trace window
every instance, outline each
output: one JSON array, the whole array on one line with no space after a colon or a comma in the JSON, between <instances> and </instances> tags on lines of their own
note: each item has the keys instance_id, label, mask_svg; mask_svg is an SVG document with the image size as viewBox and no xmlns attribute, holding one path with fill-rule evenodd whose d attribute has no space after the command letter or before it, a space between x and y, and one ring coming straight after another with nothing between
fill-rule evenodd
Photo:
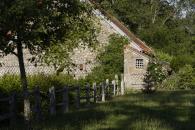
<instances>
[{"instance_id":1,"label":"window","mask_svg":"<svg viewBox=\"0 0 195 130\"><path fill-rule=\"evenodd\" d=\"M79 66L80 71L83 71L84 70L84 66L85 65L81 64Z\"/></svg>"},{"instance_id":2,"label":"window","mask_svg":"<svg viewBox=\"0 0 195 130\"><path fill-rule=\"evenodd\" d=\"M143 59L136 59L136 68L143 68L144 64L143 63Z\"/></svg>"}]
</instances>

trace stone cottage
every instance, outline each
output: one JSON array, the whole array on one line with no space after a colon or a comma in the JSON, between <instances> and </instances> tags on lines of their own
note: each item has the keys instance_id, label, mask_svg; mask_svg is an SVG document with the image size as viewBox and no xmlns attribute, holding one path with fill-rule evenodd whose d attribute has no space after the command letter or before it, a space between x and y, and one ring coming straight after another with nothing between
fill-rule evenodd
<instances>
[{"instance_id":1,"label":"stone cottage","mask_svg":"<svg viewBox=\"0 0 195 130\"><path fill-rule=\"evenodd\" d=\"M110 35L115 33L126 37L129 39L129 44L124 47L124 78L125 86L128 88L141 88L143 85L143 78L146 71L147 65L149 61L149 56L147 55L153 51L142 41L138 38L131 32L117 19L103 10L91 0L89 1L96 6L95 7L93 11L99 22L100 26L100 32L97 38L100 43L104 46L108 44L109 37ZM96 61L96 57L97 53L88 48L83 48L79 47L74 49L74 52L71 58L73 62L76 66L72 69L71 73L76 78L83 77L90 73L93 68L97 65ZM45 73L47 74L56 72L52 66L48 66L41 64L39 64L35 67L28 59L32 56L27 52L29 51L24 51L25 64L26 70L28 74ZM7 73L19 73L18 63L16 57L12 55L9 55L3 58L0 58L0 62L4 63L0 66L0 75L3 75ZM68 71L64 70L64 74Z\"/></svg>"}]
</instances>

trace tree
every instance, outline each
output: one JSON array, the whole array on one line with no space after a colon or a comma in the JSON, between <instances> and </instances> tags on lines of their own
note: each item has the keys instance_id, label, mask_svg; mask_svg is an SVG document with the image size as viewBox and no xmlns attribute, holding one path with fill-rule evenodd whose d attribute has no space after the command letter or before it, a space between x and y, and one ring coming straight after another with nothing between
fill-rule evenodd
<instances>
[{"instance_id":1,"label":"tree","mask_svg":"<svg viewBox=\"0 0 195 130\"><path fill-rule=\"evenodd\" d=\"M195 0L115 0L113 4L110 0L96 0L104 9L124 22L124 24L144 41L153 48L168 54L173 57L173 61L170 63L174 63L176 59L182 59L183 55L185 55L187 59L184 59L184 61L190 61L195 58L194 48L195 48L194 40L195 32L195 24L194 26L195 18ZM173 64L174 68L180 68L179 64ZM186 64L190 64L194 67L195 66L194 62L188 63Z\"/></svg>"},{"instance_id":2,"label":"tree","mask_svg":"<svg viewBox=\"0 0 195 130\"><path fill-rule=\"evenodd\" d=\"M98 54L97 59L99 65L95 67L92 71L92 73L87 76L86 79L90 81L101 82L103 78L104 79L113 79L115 75L116 74L120 75L124 70L124 45L128 44L128 40L124 37L114 34L113 34L109 36L109 42L107 46Z\"/></svg>"},{"instance_id":3,"label":"tree","mask_svg":"<svg viewBox=\"0 0 195 130\"><path fill-rule=\"evenodd\" d=\"M25 94L24 97L24 113L26 122L28 123L30 119L30 105L28 97L28 87L24 63L23 53L23 49L28 49L32 55L38 55L47 50L51 47L57 45L65 45L70 48L77 46L79 42L84 41L88 43L90 42L89 38L85 38L88 36L94 34L94 30L91 30L91 10L88 5L83 3L78 0L1 0L0 5L0 46L1 56L5 56L9 54L15 55L18 59L20 71L21 79L21 83ZM82 31L82 35L76 35L78 31ZM65 41L72 41L74 38L74 43ZM75 34L74 37L71 35Z\"/></svg>"}]
</instances>

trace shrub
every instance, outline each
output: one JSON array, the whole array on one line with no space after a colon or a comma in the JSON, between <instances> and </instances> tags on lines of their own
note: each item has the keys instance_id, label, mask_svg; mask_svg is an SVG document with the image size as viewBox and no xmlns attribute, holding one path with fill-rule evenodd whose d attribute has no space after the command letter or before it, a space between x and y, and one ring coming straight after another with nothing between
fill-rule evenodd
<instances>
[{"instance_id":1,"label":"shrub","mask_svg":"<svg viewBox=\"0 0 195 130\"><path fill-rule=\"evenodd\" d=\"M195 87L195 69L193 69L191 65L186 65L181 69L180 69L178 74L179 76L178 87L182 89L194 89Z\"/></svg>"},{"instance_id":2,"label":"shrub","mask_svg":"<svg viewBox=\"0 0 195 130\"><path fill-rule=\"evenodd\" d=\"M188 55L180 55L178 56L173 58L171 62L171 68L176 72L178 72L180 69L181 68L188 64L191 65L195 64L194 63L194 61L193 57L191 57Z\"/></svg>"},{"instance_id":3,"label":"shrub","mask_svg":"<svg viewBox=\"0 0 195 130\"><path fill-rule=\"evenodd\" d=\"M99 66L98 66L93 69L91 74L90 74L86 77L86 81L91 82L102 82L102 80L107 79L114 79L115 74L119 74L123 73L124 67L123 69L124 63L124 45L128 43L127 39L118 35L115 34L110 36L109 43L105 48L105 50L100 53L97 57L98 63L99 61Z\"/></svg>"},{"instance_id":4,"label":"shrub","mask_svg":"<svg viewBox=\"0 0 195 130\"><path fill-rule=\"evenodd\" d=\"M47 90L52 86L58 87L62 87L66 85L73 85L77 84L77 81L73 79L73 77L69 75L63 74L58 75L54 74L50 75L38 74L36 75L28 76L29 86L31 88L38 85L38 87L39 85L41 89L46 91Z\"/></svg>"},{"instance_id":5,"label":"shrub","mask_svg":"<svg viewBox=\"0 0 195 130\"><path fill-rule=\"evenodd\" d=\"M58 87L62 87L66 85L74 85L78 84L79 81L73 79L73 77L69 75L63 74L58 75L54 74L49 75L41 74L37 74L35 75L30 75L27 77L28 81L28 85L29 89L33 89L35 86L39 86L41 90L47 92L49 88L53 86ZM0 78L0 90L6 93L8 93L12 91L18 91L18 92L22 90L22 88L20 84L20 77L19 75L15 75L7 74L1 77Z\"/></svg>"},{"instance_id":6,"label":"shrub","mask_svg":"<svg viewBox=\"0 0 195 130\"><path fill-rule=\"evenodd\" d=\"M12 91L21 91L21 88L20 83L21 85L20 81L20 77L16 75L13 75L7 74L1 77L0 78L0 89L4 92L6 93Z\"/></svg>"},{"instance_id":7,"label":"shrub","mask_svg":"<svg viewBox=\"0 0 195 130\"><path fill-rule=\"evenodd\" d=\"M165 79L162 83L157 86L159 88L165 90L174 90L178 89L179 84L178 86L179 78L178 74L174 74Z\"/></svg>"},{"instance_id":8,"label":"shrub","mask_svg":"<svg viewBox=\"0 0 195 130\"><path fill-rule=\"evenodd\" d=\"M148 65L147 72L145 76L144 81L146 84L144 89L142 90L147 93L151 93L151 92L155 91L155 87L160 83L166 78L166 74L165 71L163 71L162 65L155 61L150 61Z\"/></svg>"},{"instance_id":9,"label":"shrub","mask_svg":"<svg viewBox=\"0 0 195 130\"><path fill-rule=\"evenodd\" d=\"M155 57L160 61L170 62L169 63L172 61L173 57L174 56L171 56L167 53L162 52L164 51L156 50L155 53Z\"/></svg>"},{"instance_id":10,"label":"shrub","mask_svg":"<svg viewBox=\"0 0 195 130\"><path fill-rule=\"evenodd\" d=\"M163 83L159 85L159 88L168 90L185 89L194 89L195 87L195 69L190 65L185 65L184 67L180 68L178 72L172 75L162 82Z\"/></svg>"}]
</instances>

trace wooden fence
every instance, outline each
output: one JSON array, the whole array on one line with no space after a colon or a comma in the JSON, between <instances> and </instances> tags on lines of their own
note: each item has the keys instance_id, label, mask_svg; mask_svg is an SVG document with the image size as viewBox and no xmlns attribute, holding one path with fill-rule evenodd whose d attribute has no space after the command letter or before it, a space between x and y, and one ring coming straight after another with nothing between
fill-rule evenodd
<instances>
[{"instance_id":1,"label":"wooden fence","mask_svg":"<svg viewBox=\"0 0 195 130\"><path fill-rule=\"evenodd\" d=\"M33 101L31 109L33 116L35 120L39 120L42 119L42 101L45 100L47 101L49 105L48 107L48 111L51 116L56 115L57 111L60 109L63 113L65 113L69 111L71 106L71 108L74 107L79 110L82 106L81 104L85 104L85 108L89 106L93 103L102 102L104 102L109 99L113 96L117 96L125 94L124 93L124 84L122 79L120 86L119 83L118 76L116 75L114 80L110 83L108 79L106 81L99 84L93 83L92 85L88 84L87 85L83 87L77 86L66 86L57 90L55 87L50 87L48 93L45 93L41 92L39 87L38 86L32 91L29 93L32 103ZM16 119L16 102L17 98L16 97L16 93L14 93L10 95L12 96L2 99L0 99L0 103L7 102L9 102L9 110L8 114L0 115L0 122L6 119L10 119L10 124L13 125ZM70 97L70 93L75 95L73 99L71 101ZM57 96L60 96L57 101Z\"/></svg>"},{"instance_id":2,"label":"wooden fence","mask_svg":"<svg viewBox=\"0 0 195 130\"><path fill-rule=\"evenodd\" d=\"M8 97L7 97L0 99L0 103L3 104L4 103L8 103L9 105L9 112L5 113L3 114L5 115L0 115L0 122L4 120L9 119L10 120L10 124L13 125L15 123L16 117L16 95L17 94L13 93Z\"/></svg>"}]
</instances>

